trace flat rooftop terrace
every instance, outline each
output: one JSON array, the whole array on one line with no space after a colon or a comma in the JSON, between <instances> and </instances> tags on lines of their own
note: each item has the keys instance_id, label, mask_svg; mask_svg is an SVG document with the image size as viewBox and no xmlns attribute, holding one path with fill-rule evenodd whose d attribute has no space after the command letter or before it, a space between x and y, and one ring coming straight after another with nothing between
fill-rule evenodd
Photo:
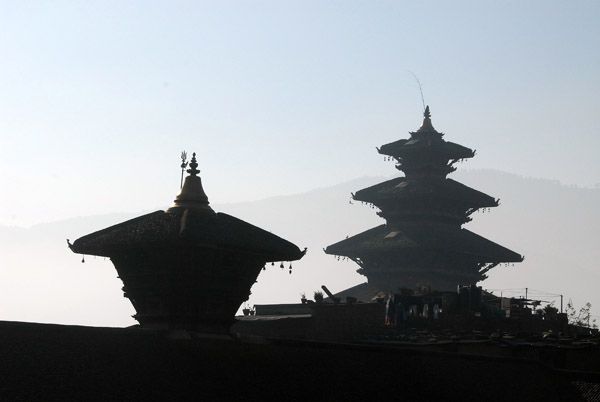
<instances>
[{"instance_id":1,"label":"flat rooftop terrace","mask_svg":"<svg viewBox=\"0 0 600 402\"><path fill-rule=\"evenodd\" d=\"M584 392L600 391L593 379L574 378L528 360L469 356L438 352L396 349L385 345L364 345L269 339L252 342L231 338L212 338L192 334L174 339L165 333L134 328L102 328L0 321L0 401L111 400L128 401L151 400L206 401L239 400L289 401L341 400L386 400L429 401L434 399L470 401L501 401L516 400L539 401L571 401L584 400Z\"/></svg>"}]
</instances>

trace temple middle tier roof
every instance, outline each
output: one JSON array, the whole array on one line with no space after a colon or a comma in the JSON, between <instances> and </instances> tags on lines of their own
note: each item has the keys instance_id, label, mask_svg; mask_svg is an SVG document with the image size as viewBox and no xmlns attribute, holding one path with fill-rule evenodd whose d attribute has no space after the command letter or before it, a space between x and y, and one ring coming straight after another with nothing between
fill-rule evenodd
<instances>
[{"instance_id":1,"label":"temple middle tier roof","mask_svg":"<svg viewBox=\"0 0 600 402\"><path fill-rule=\"evenodd\" d=\"M354 200L372 203L380 207L382 201L407 199L419 201L430 199L437 199L469 208L498 207L498 201L492 197L484 193L462 184L451 179L443 178L430 178L417 180L413 180L405 177L401 177L383 182L358 191L353 196Z\"/></svg>"}]
</instances>

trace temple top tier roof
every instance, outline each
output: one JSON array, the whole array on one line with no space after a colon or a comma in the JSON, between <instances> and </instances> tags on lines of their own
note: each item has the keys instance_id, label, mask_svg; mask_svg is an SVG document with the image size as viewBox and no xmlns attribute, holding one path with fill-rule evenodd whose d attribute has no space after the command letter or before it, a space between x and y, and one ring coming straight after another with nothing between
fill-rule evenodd
<instances>
[{"instance_id":1,"label":"temple top tier roof","mask_svg":"<svg viewBox=\"0 0 600 402\"><path fill-rule=\"evenodd\" d=\"M473 150L458 144L446 141L443 138L444 134L437 131L432 124L429 106L427 106L424 113L424 119L420 128L415 132L410 132L411 137L408 139L403 139L390 143L381 146L377 151L381 154L388 155L394 157L399 163L396 168L404 171L408 176L414 173L417 175L424 172L428 175L431 173L444 176L454 170L450 165L461 159L472 158L476 154Z\"/></svg>"}]
</instances>

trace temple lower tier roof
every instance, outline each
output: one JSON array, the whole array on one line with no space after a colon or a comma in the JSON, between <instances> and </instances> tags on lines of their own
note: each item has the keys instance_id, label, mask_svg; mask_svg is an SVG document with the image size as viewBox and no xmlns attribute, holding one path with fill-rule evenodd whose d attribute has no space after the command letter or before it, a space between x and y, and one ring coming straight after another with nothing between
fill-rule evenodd
<instances>
[{"instance_id":1,"label":"temple lower tier roof","mask_svg":"<svg viewBox=\"0 0 600 402\"><path fill-rule=\"evenodd\" d=\"M135 218L79 238L70 247L76 253L109 257L138 248L155 248L204 247L223 250L228 252L254 255L266 261L292 261L300 259L304 254L296 245L255 226L227 214L193 209L186 209L175 213L158 211Z\"/></svg>"},{"instance_id":2,"label":"temple lower tier roof","mask_svg":"<svg viewBox=\"0 0 600 402\"><path fill-rule=\"evenodd\" d=\"M405 177L401 177L386 181L364 189L360 190L354 194L354 200L372 203L378 206L378 202L393 200L441 199L454 204L458 204L467 208L473 208L494 207L498 206L498 202L493 197L462 184L451 179L441 178L426 178L415 180L408 179Z\"/></svg>"},{"instance_id":3,"label":"temple lower tier roof","mask_svg":"<svg viewBox=\"0 0 600 402\"><path fill-rule=\"evenodd\" d=\"M468 230L445 225L407 224L402 230L392 229L387 225L382 225L353 236L327 247L325 251L327 254L345 256L359 259L362 255L374 253L381 254L415 250L429 250L433 252L442 252L465 256L472 260L476 259L482 263L498 263L521 262L524 258L517 253L482 237Z\"/></svg>"}]
</instances>

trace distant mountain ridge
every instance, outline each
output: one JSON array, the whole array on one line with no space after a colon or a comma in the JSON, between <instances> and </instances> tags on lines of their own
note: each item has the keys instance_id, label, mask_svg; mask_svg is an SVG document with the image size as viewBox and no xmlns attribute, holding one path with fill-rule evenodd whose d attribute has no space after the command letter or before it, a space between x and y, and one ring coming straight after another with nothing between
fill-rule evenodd
<instances>
[{"instance_id":1,"label":"distant mountain ridge","mask_svg":"<svg viewBox=\"0 0 600 402\"><path fill-rule=\"evenodd\" d=\"M490 278L480 284L487 289L522 289L526 287L566 295L565 303L571 296L576 307L591 301L593 315L600 310L600 296L595 288L600 281L600 271L596 265L600 258L600 249L596 244L600 236L600 189L566 186L552 180L526 178L503 172L488 170L460 170L449 176L455 180L500 199L500 207L473 214L473 221L464 227L525 256L525 261L512 267L499 266L490 272ZM84 217L37 225L27 229L0 226L0 320L10 320L92 325L122 326L134 324L133 309L122 295L121 284L111 263L107 260L86 256L82 265L82 257L71 253L66 244L67 237L72 241L81 236L142 214L121 213ZM277 264L262 272L253 288L249 304L297 302L303 292L309 297L324 284L336 292L363 282L365 278L355 272L358 267L350 261L340 261L322 252L326 246L384 222L371 208L358 202L351 203L350 193L391 178L389 177L364 177L333 186L320 188L299 194L274 197L250 202L212 205L215 210L233 215L308 249L307 255L301 260L293 263L292 275L288 274L289 263L285 262L283 271Z\"/></svg>"}]
</instances>

